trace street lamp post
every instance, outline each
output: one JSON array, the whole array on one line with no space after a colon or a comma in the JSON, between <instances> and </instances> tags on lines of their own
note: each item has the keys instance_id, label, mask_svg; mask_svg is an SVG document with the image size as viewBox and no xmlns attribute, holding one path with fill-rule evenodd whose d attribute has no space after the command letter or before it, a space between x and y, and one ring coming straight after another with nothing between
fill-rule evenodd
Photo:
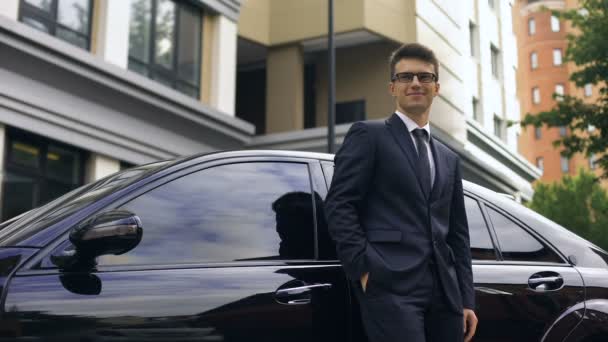
<instances>
[{"instance_id":1,"label":"street lamp post","mask_svg":"<svg viewBox=\"0 0 608 342\"><path fill-rule=\"evenodd\" d=\"M334 34L334 25L333 21L334 17L334 5L333 0L328 0L328 65L329 73L328 78L329 82L328 87L328 153L335 153L335 57Z\"/></svg>"}]
</instances>

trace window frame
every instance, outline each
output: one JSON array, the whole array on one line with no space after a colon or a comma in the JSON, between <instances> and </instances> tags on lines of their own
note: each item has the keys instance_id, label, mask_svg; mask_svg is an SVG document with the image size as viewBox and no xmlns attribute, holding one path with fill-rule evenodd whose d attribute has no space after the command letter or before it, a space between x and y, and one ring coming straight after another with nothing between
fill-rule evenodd
<instances>
[{"instance_id":1,"label":"window frame","mask_svg":"<svg viewBox=\"0 0 608 342\"><path fill-rule=\"evenodd\" d=\"M532 88L532 103L535 105L537 105L541 103L541 99L540 88L537 86L533 87ZM535 95L535 94L538 94L538 100Z\"/></svg>"},{"instance_id":2,"label":"window frame","mask_svg":"<svg viewBox=\"0 0 608 342\"><path fill-rule=\"evenodd\" d=\"M534 17L532 17L528 19L528 35L531 36L536 34L536 22Z\"/></svg>"},{"instance_id":3,"label":"window frame","mask_svg":"<svg viewBox=\"0 0 608 342\"><path fill-rule=\"evenodd\" d=\"M478 201L482 206L482 211L483 213L492 237L496 241L495 246L497 254L499 258L498 263L506 265L510 264L515 265L550 265L569 266L570 264L561 252L541 235L513 215L494 204L483 198ZM505 260L502 254L502 249L501 251L499 240L492 222L489 216L488 208L495 210L498 213L510 220L520 228L529 234L545 247L551 250L562 261L561 263L541 261L542 262L534 261L523 261Z\"/></svg>"},{"instance_id":4,"label":"window frame","mask_svg":"<svg viewBox=\"0 0 608 342\"><path fill-rule=\"evenodd\" d=\"M544 157L541 156L536 158L536 167L542 171L544 171Z\"/></svg>"},{"instance_id":5,"label":"window frame","mask_svg":"<svg viewBox=\"0 0 608 342\"><path fill-rule=\"evenodd\" d=\"M538 60L538 53L535 51L534 51L530 53L530 65L532 70L538 69L539 65Z\"/></svg>"},{"instance_id":6,"label":"window frame","mask_svg":"<svg viewBox=\"0 0 608 342\"><path fill-rule=\"evenodd\" d=\"M203 30L204 14L203 9L188 2L184 2L169 0L175 5L172 37L173 41L172 52L172 61L170 70L166 68L161 64L157 62L156 53L157 26L156 22L158 11L158 4L159 0L150 0L150 21L148 45L149 62L143 61L127 53L127 70L134 72L155 82L197 100L201 99L203 52ZM198 84L193 84L186 80L180 79L179 64L180 38L179 31L181 27L181 8L184 6L189 6L193 9L197 10L200 17L200 24L198 28L200 40L200 45L197 54L198 73L197 78ZM194 97L178 88L181 83L196 90L196 96ZM145 69L146 73L145 75L129 67L132 64L137 64L139 68ZM171 82L171 86L153 78L156 75ZM132 34L129 28L129 36ZM130 51L130 44L128 48Z\"/></svg>"},{"instance_id":7,"label":"window frame","mask_svg":"<svg viewBox=\"0 0 608 342\"><path fill-rule=\"evenodd\" d=\"M138 188L128 190L126 195L115 200L82 218L80 222L75 222L74 226L104 212L117 209L148 192L185 176L211 168L230 164L266 162L293 163L306 164L308 169L311 191L317 192L323 200L327 193L319 160L302 157L281 156L277 157L267 156L237 156L233 157L223 157L215 159L202 160L193 164L187 163L178 164L179 169L167 170L165 174L142 185L134 185ZM182 268L229 267L283 265L287 262L293 265L338 263L338 260L320 260L319 256L316 207L315 196L313 197L314 246L314 259L249 260L237 261L216 262L172 263L136 265L98 265L96 269L100 272L119 270L170 269ZM57 251L64 246L69 239L70 227L66 227L65 231L59 234L55 240L46 246L41 254L40 262L36 262L33 269L37 271L45 271L59 269L56 267L44 267L40 265L51 265L50 258L52 253Z\"/></svg>"},{"instance_id":8,"label":"window frame","mask_svg":"<svg viewBox=\"0 0 608 342\"><path fill-rule=\"evenodd\" d=\"M88 23L88 34L86 35L62 24L58 22L58 4L60 0L51 0L50 12L46 12L36 6L29 3L24 0L19 0L18 21L22 24L49 35L75 47L84 49L87 51L91 51L91 47L93 31L93 24L94 0L87 0L89 4ZM56 35L57 28L68 31L86 40L86 47L81 47L61 38ZM25 16L32 17L46 24L49 28L49 32L38 30L23 22L23 17Z\"/></svg>"},{"instance_id":9,"label":"window frame","mask_svg":"<svg viewBox=\"0 0 608 342\"><path fill-rule=\"evenodd\" d=\"M562 66L563 64L563 53L561 48L554 48L552 54L553 65L556 66ZM559 54L556 53L559 52Z\"/></svg>"},{"instance_id":10,"label":"window frame","mask_svg":"<svg viewBox=\"0 0 608 342\"><path fill-rule=\"evenodd\" d=\"M485 228L490 238L492 245L494 249L495 260L491 260L473 259L471 255L471 260L473 264L494 264L500 261L502 257L498 248L496 237L492 230L489 224L489 218L486 214L483 199L479 197L474 194L467 191L463 191L465 197L469 198L477 203L483 220L485 224Z\"/></svg>"},{"instance_id":11,"label":"window frame","mask_svg":"<svg viewBox=\"0 0 608 342\"><path fill-rule=\"evenodd\" d=\"M570 159L564 156L560 155L560 171L563 173L569 173L571 169L569 163L570 163Z\"/></svg>"},{"instance_id":12,"label":"window frame","mask_svg":"<svg viewBox=\"0 0 608 342\"><path fill-rule=\"evenodd\" d=\"M588 161L589 165L588 165L590 170L596 170L597 168L597 159L595 154L593 153L591 153L588 158Z\"/></svg>"},{"instance_id":13,"label":"window frame","mask_svg":"<svg viewBox=\"0 0 608 342\"><path fill-rule=\"evenodd\" d=\"M593 85L590 83L588 83L584 85L584 97L592 97L593 95Z\"/></svg>"},{"instance_id":14,"label":"window frame","mask_svg":"<svg viewBox=\"0 0 608 342\"><path fill-rule=\"evenodd\" d=\"M17 128L7 127L4 151L4 170L5 178L7 173L14 173L35 179L36 183L40 186L40 190L35 199L37 203L32 209L39 207L47 203L41 201L41 195L47 188L49 182L53 181L67 186L71 186L73 190L85 184L85 169L87 153L76 147L26 131ZM79 169L76 175L76 182L69 185L67 181L50 177L48 173L46 156L51 146L67 150L78 155L79 159L78 164ZM39 166L36 170L30 167L11 162L12 153L11 144L14 140L27 142L32 144L39 148ZM6 188L2 193L0 198L4 201ZM2 204L0 212L4 216L4 206Z\"/></svg>"},{"instance_id":15,"label":"window frame","mask_svg":"<svg viewBox=\"0 0 608 342\"><path fill-rule=\"evenodd\" d=\"M497 80L501 79L500 78L501 73L500 68L500 49L493 44L490 44L490 49L491 55L490 53L491 61L491 69L492 77Z\"/></svg>"},{"instance_id":16,"label":"window frame","mask_svg":"<svg viewBox=\"0 0 608 342\"><path fill-rule=\"evenodd\" d=\"M551 15L550 20L550 27L552 32L560 32L561 28L561 24L559 18L553 15Z\"/></svg>"},{"instance_id":17,"label":"window frame","mask_svg":"<svg viewBox=\"0 0 608 342\"><path fill-rule=\"evenodd\" d=\"M542 139L542 127L538 126L534 126L534 134L535 140L538 140Z\"/></svg>"}]
</instances>

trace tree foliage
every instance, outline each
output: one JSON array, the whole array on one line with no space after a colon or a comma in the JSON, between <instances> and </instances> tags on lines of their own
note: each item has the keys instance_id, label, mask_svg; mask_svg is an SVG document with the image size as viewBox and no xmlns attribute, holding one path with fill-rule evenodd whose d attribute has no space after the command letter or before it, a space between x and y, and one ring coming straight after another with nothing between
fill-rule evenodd
<instances>
[{"instance_id":1,"label":"tree foliage","mask_svg":"<svg viewBox=\"0 0 608 342\"><path fill-rule=\"evenodd\" d=\"M580 0L580 9L574 9L562 11L554 11L553 14L561 19L571 23L576 33L568 35L568 47L564 60L573 62L577 66L577 70L571 74L570 78L577 86L582 88L588 83L600 88L598 100L593 103L586 103L581 99L571 95L560 96L554 93L554 98L558 100L552 110L535 114L528 113L521 123L524 127L531 125L538 127L544 125L551 127L565 126L570 129L571 134L555 141L553 145L565 147L562 154L568 158L578 152L583 153L587 156L595 155L597 164L603 169L603 177L608 178L608 157L604 154L608 147L608 0ZM596 128L590 131L590 127Z\"/></svg>"},{"instance_id":2,"label":"tree foliage","mask_svg":"<svg viewBox=\"0 0 608 342\"><path fill-rule=\"evenodd\" d=\"M580 236L593 242L608 251L608 193L601 187L597 178L593 173L581 169L577 176L565 176L561 182L549 183L537 183L532 201L527 206Z\"/></svg>"}]
</instances>

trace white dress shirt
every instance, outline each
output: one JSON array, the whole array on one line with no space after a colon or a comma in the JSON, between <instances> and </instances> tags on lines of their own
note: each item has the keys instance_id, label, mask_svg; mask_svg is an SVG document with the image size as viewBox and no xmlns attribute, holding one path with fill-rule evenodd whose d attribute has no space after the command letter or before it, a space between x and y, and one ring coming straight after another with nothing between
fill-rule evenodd
<instances>
[{"instance_id":1,"label":"white dress shirt","mask_svg":"<svg viewBox=\"0 0 608 342\"><path fill-rule=\"evenodd\" d=\"M430 146L430 124L428 123L422 127L419 127L418 124L406 115L398 111L394 112L399 116L406 126L409 132L411 138L417 151L418 150L417 141L413 134L413 130L420 128L427 131L427 139L425 142L425 146L427 150L428 154L431 176L431 190L435 179L435 166L432 152Z\"/></svg>"}]
</instances>

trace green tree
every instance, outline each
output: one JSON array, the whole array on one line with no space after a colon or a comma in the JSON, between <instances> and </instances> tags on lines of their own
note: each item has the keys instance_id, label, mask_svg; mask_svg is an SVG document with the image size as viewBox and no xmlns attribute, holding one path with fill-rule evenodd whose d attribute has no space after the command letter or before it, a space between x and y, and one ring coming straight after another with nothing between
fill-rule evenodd
<instances>
[{"instance_id":1,"label":"green tree","mask_svg":"<svg viewBox=\"0 0 608 342\"><path fill-rule=\"evenodd\" d=\"M608 194L601 186L598 179L593 173L581 169L577 176L565 176L560 182L548 183L537 183L532 201L527 205L532 209L567 228L578 235L591 241L608 251Z\"/></svg>"},{"instance_id":2,"label":"green tree","mask_svg":"<svg viewBox=\"0 0 608 342\"><path fill-rule=\"evenodd\" d=\"M598 165L603 169L603 177L608 179L608 157L604 154L608 147L608 68L608 0L580 0L580 9L574 9L562 11L553 11L553 15L571 23L577 33L568 35L568 46L564 60L573 62L577 67L577 71L573 72L569 78L580 88L588 84L599 86L599 99L594 103L586 103L581 99L570 95L560 96L554 93L554 98L558 100L552 110L535 114L528 113L521 123L524 126L542 126L555 127L564 126L570 129L571 134L554 141L554 146L564 146L562 154L568 158L578 152L583 153L588 157L595 154ZM594 131L590 132L589 127L595 127Z\"/></svg>"}]
</instances>

